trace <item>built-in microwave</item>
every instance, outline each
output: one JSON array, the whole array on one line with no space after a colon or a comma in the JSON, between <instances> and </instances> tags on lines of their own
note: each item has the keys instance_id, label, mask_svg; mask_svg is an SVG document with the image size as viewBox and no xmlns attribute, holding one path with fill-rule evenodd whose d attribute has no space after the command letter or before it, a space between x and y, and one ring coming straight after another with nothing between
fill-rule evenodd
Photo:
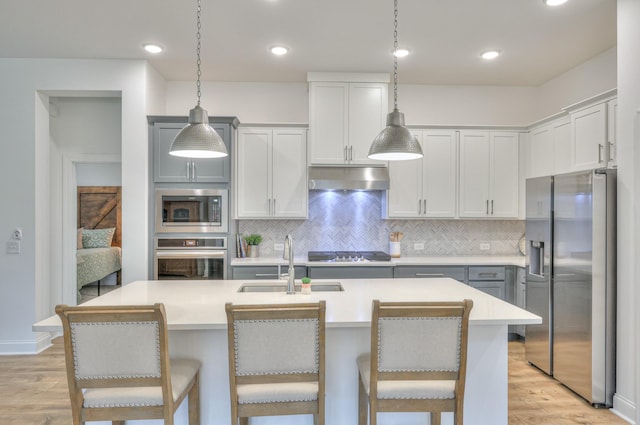
<instances>
[{"instance_id":1,"label":"built-in microwave","mask_svg":"<svg viewBox=\"0 0 640 425\"><path fill-rule=\"evenodd\" d=\"M228 213L229 209L228 200L228 190L222 189L156 189L155 218L155 227L156 233L228 233Z\"/></svg>"}]
</instances>

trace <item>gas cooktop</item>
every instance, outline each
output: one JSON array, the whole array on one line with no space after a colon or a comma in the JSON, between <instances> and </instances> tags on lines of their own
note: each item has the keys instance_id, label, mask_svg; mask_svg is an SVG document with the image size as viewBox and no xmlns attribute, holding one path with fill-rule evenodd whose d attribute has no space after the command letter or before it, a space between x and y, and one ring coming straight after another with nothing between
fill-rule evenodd
<instances>
[{"instance_id":1,"label":"gas cooktop","mask_svg":"<svg viewBox=\"0 0 640 425\"><path fill-rule=\"evenodd\" d=\"M308 251L308 261L342 262L356 262L379 261L390 261L391 258L389 254L381 251Z\"/></svg>"}]
</instances>

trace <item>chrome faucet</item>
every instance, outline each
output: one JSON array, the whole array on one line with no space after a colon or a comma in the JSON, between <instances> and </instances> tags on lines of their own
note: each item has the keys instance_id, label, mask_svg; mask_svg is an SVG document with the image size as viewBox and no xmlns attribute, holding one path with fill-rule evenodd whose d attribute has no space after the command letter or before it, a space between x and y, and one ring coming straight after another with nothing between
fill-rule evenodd
<instances>
[{"instance_id":1,"label":"chrome faucet","mask_svg":"<svg viewBox=\"0 0 640 425\"><path fill-rule=\"evenodd\" d=\"M284 246L283 259L288 260L288 272L286 276L287 278L287 294L295 294L295 280L294 257L293 240L290 234L285 236Z\"/></svg>"}]
</instances>

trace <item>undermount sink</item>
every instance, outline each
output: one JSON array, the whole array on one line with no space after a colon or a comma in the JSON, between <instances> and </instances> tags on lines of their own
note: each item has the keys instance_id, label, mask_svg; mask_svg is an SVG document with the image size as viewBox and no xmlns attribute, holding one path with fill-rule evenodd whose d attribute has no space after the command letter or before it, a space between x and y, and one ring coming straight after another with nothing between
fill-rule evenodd
<instances>
[{"instance_id":1,"label":"undermount sink","mask_svg":"<svg viewBox=\"0 0 640 425\"><path fill-rule=\"evenodd\" d=\"M247 282L242 284L238 290L238 292L286 292L287 288L286 282L282 281L266 281L264 282ZM327 292L344 291L344 289L340 282L334 281L329 282L325 282L311 283L311 292ZM301 286L298 282L295 286L296 292L300 293Z\"/></svg>"}]
</instances>

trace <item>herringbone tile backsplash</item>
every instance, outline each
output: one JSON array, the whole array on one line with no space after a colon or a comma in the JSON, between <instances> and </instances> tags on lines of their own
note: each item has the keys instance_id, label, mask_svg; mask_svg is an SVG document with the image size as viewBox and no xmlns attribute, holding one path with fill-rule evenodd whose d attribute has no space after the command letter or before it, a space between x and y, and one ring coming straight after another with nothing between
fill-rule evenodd
<instances>
[{"instance_id":1,"label":"herringbone tile backsplash","mask_svg":"<svg viewBox=\"0 0 640 425\"><path fill-rule=\"evenodd\" d=\"M381 218L383 191L364 192L348 191L309 191L309 220L239 220L239 230L241 234L259 233L264 237L260 247L260 256L276 256L282 253L274 251L274 243L282 243L286 234L291 234L294 239L295 252L297 256L305 256L308 250L378 250L389 252L389 233L398 231L404 233L401 256L478 255L518 255L518 243L525 230L525 222L520 220L386 220ZM424 243L424 250L414 250L414 243ZM480 243L490 243L490 250L480 250Z\"/></svg>"}]
</instances>

